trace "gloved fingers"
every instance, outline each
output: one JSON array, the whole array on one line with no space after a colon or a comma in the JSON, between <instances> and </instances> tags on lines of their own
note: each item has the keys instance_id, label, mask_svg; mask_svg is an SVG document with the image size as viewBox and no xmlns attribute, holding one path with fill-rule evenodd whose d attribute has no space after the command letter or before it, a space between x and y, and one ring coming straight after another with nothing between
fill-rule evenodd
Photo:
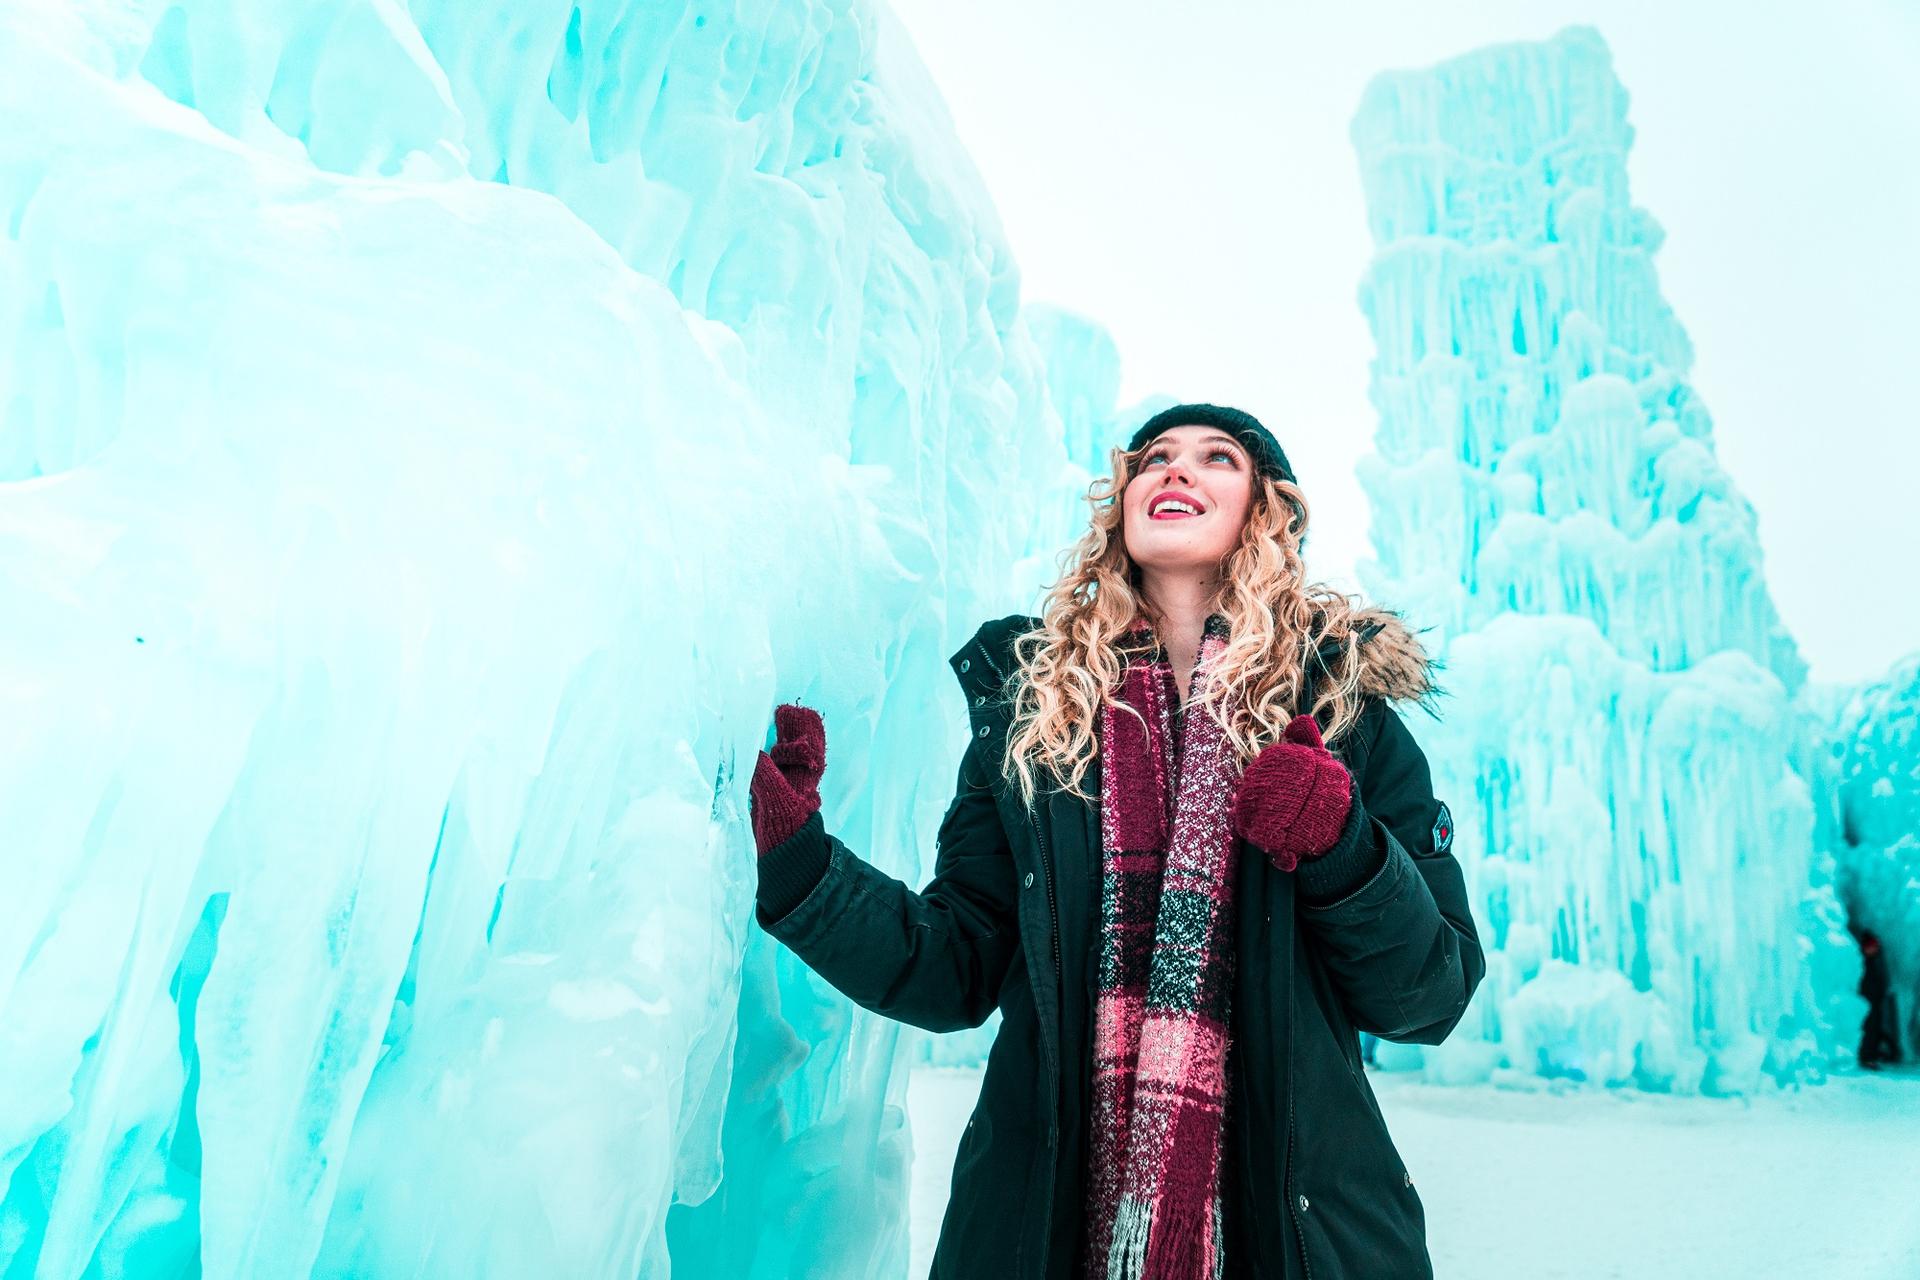
<instances>
[{"instance_id":1,"label":"gloved fingers","mask_svg":"<svg viewBox=\"0 0 1920 1280\"><path fill-rule=\"evenodd\" d=\"M1326 750L1316 719L1311 714L1300 714L1290 721L1284 730L1283 737L1285 741L1309 747L1316 750Z\"/></svg>"},{"instance_id":2,"label":"gloved fingers","mask_svg":"<svg viewBox=\"0 0 1920 1280\"><path fill-rule=\"evenodd\" d=\"M825 760L825 745L822 739L814 738L791 742L776 742L771 753L774 762L797 787L817 783L824 770Z\"/></svg>"},{"instance_id":3,"label":"gloved fingers","mask_svg":"<svg viewBox=\"0 0 1920 1280\"><path fill-rule=\"evenodd\" d=\"M817 710L794 703L777 705L774 714L777 742L792 742L814 737L824 738L824 727L822 719Z\"/></svg>"},{"instance_id":4,"label":"gloved fingers","mask_svg":"<svg viewBox=\"0 0 1920 1280\"><path fill-rule=\"evenodd\" d=\"M1310 788L1301 783L1310 778L1315 759L1294 743L1274 743L1259 753L1245 769L1230 801L1229 819L1238 833L1258 842L1275 840L1298 820L1311 796Z\"/></svg>"},{"instance_id":5,"label":"gloved fingers","mask_svg":"<svg viewBox=\"0 0 1920 1280\"><path fill-rule=\"evenodd\" d=\"M793 786L771 755L763 750L758 753L754 773L749 785L750 805L755 793L762 792L771 796L789 796L796 800L800 799Z\"/></svg>"},{"instance_id":6,"label":"gloved fingers","mask_svg":"<svg viewBox=\"0 0 1920 1280\"><path fill-rule=\"evenodd\" d=\"M783 704L775 709L776 741L771 750L774 761L795 785L804 789L818 782L826 763L824 725L818 711L795 704Z\"/></svg>"}]
</instances>

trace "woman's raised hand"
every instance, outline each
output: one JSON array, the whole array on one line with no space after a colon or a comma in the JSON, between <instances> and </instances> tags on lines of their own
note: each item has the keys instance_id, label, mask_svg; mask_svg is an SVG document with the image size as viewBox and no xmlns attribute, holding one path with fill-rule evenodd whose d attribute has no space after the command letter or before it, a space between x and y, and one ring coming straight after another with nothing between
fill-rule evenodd
<instances>
[{"instance_id":1,"label":"woman's raised hand","mask_svg":"<svg viewBox=\"0 0 1920 1280\"><path fill-rule=\"evenodd\" d=\"M1263 749L1245 768L1229 808L1229 820L1235 832L1264 851L1281 871L1293 871L1301 859L1323 855L1337 843L1352 805L1353 779L1346 767L1325 747L1313 716L1302 714L1287 724L1282 740Z\"/></svg>"},{"instance_id":2,"label":"woman's raised hand","mask_svg":"<svg viewBox=\"0 0 1920 1280\"><path fill-rule=\"evenodd\" d=\"M823 723L818 711L795 704L781 704L774 712L776 740L771 750L759 752L749 790L750 812L758 852L763 855L792 836L821 805L818 784L824 771L826 746Z\"/></svg>"}]
</instances>

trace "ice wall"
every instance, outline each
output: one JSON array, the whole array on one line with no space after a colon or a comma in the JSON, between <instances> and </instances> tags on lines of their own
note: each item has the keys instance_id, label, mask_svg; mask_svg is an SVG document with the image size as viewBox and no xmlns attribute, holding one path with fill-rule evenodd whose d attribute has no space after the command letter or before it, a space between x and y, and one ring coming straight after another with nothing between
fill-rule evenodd
<instances>
[{"instance_id":1,"label":"ice wall","mask_svg":"<svg viewBox=\"0 0 1920 1280\"><path fill-rule=\"evenodd\" d=\"M74 7L0 4L0 830L0 1276L665 1275L671 1261L687 1275L896 1275L905 1264L901 1028L854 1009L751 927L744 781L775 702L800 696L827 714L829 825L886 870L915 880L950 787L965 722L943 659L983 618L1031 603L1006 569L1052 554L1080 514L1058 498L1066 457L998 223L930 84L886 14L851 0L765 5L111 2ZM1038 520L998 519L1009 498Z\"/></svg>"},{"instance_id":2,"label":"ice wall","mask_svg":"<svg viewBox=\"0 0 1920 1280\"><path fill-rule=\"evenodd\" d=\"M1920 1061L1920 652L1897 663L1887 676L1854 692L1840 712L1835 737L1842 830L1837 846L1842 896L1854 921L1880 936L1887 954L1891 990L1906 1062Z\"/></svg>"},{"instance_id":3,"label":"ice wall","mask_svg":"<svg viewBox=\"0 0 1920 1280\"><path fill-rule=\"evenodd\" d=\"M1042 353L1049 397L1060 415L1063 440L1069 458L1088 473L1088 479L1108 474L1110 449L1124 442L1131 428L1162 408L1180 402L1170 395L1157 395L1123 406L1119 402L1121 367L1119 348L1106 328L1088 317L1055 305L1033 304L1023 310L1030 332Z\"/></svg>"},{"instance_id":4,"label":"ice wall","mask_svg":"<svg viewBox=\"0 0 1920 1280\"><path fill-rule=\"evenodd\" d=\"M1832 858L1817 848L1811 786L1815 717L1794 702L1806 671L1767 594L1752 509L1714 457L1709 414L1688 381L1691 344L1660 292L1653 261L1662 233L1627 191L1627 98L1597 32L1576 27L1546 42L1501 46L1371 83L1353 125L1376 252L1359 295L1377 342L1370 393L1379 415L1375 452L1362 462L1378 558L1360 570L1369 591L1432 624L1452 697L1444 725L1412 717L1459 823L1457 841L1490 958L1487 978L1454 1038L1438 1049L1388 1049L1383 1061L1420 1061L1435 1078L1558 1076L1676 1091L1746 1091L1762 1080L1813 1077L1851 1048L1858 964L1834 897Z\"/></svg>"}]
</instances>

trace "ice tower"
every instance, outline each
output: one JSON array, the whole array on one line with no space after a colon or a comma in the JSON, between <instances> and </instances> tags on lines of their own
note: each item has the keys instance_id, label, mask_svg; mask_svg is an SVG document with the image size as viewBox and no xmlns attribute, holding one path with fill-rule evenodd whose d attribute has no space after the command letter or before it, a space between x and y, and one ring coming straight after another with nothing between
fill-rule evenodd
<instances>
[{"instance_id":1,"label":"ice tower","mask_svg":"<svg viewBox=\"0 0 1920 1280\"><path fill-rule=\"evenodd\" d=\"M1892 1019L1906 1062L1920 1060L1920 652L1897 662L1886 676L1854 690L1839 713L1836 737L1840 831L1836 843L1842 893L1852 919L1881 938L1886 952L1894 1014Z\"/></svg>"},{"instance_id":2,"label":"ice tower","mask_svg":"<svg viewBox=\"0 0 1920 1280\"><path fill-rule=\"evenodd\" d=\"M1446 720L1410 719L1459 818L1458 841L1489 952L1489 974L1452 1040L1433 1050L1390 1050L1389 1062L1420 1055L1433 1077L1469 1080L1508 1071L1680 1091L1744 1091L1765 1080L1815 1076L1845 1047L1857 1002L1828 857L1816 851L1809 780L1814 721L1795 701L1806 671L1766 592L1753 512L1715 458L1708 413L1688 382L1691 345L1660 292L1653 260L1662 232L1627 192L1628 100L1597 32L1576 27L1546 42L1491 47L1423 71L1383 75L1370 84L1353 125L1376 252L1359 295L1377 342L1370 393L1379 415L1375 452L1362 462L1378 557L1360 568L1369 592L1410 612L1445 658Z\"/></svg>"}]
</instances>

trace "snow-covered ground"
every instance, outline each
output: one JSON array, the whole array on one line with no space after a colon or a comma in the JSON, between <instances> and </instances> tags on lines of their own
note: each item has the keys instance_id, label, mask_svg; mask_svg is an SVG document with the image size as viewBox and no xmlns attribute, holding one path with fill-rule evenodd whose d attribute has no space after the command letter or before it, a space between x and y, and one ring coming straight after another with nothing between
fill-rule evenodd
<instances>
[{"instance_id":1,"label":"snow-covered ground","mask_svg":"<svg viewBox=\"0 0 1920 1280\"><path fill-rule=\"evenodd\" d=\"M1427 1209L1430 1248L1439 1280L1582 1280L1776 1276L1857 1280L1916 1280L1920 1275L1920 1071L1838 1076L1824 1086L1744 1101L1602 1092L1439 1087L1391 1073L1374 1073L1372 1083ZM922 1068L911 1077L909 1100L916 1150L912 1208L913 1277L926 1276L948 1190L953 1154L979 1089L979 1069Z\"/></svg>"}]
</instances>

